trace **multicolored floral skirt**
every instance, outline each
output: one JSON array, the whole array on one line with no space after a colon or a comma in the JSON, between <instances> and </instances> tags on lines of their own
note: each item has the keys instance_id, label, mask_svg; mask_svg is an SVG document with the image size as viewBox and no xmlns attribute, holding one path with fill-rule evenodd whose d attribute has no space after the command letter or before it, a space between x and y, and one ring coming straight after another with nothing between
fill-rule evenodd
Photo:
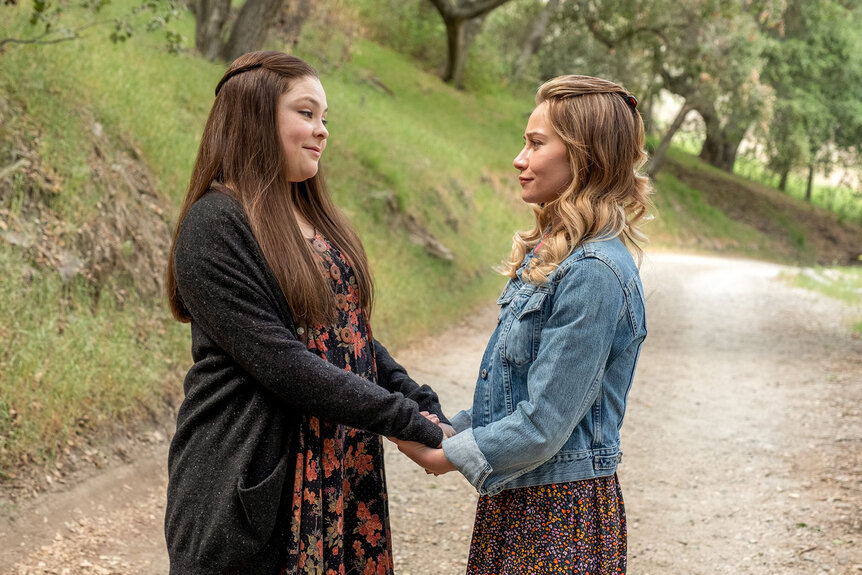
<instances>
[{"instance_id":1,"label":"multicolored floral skirt","mask_svg":"<svg viewBox=\"0 0 862 575\"><path fill-rule=\"evenodd\" d=\"M478 503L468 564L467 575L604 575L625 573L627 557L626 522L623 498L617 477L613 476L588 480L507 490L493 496L481 496Z\"/></svg>"}]
</instances>

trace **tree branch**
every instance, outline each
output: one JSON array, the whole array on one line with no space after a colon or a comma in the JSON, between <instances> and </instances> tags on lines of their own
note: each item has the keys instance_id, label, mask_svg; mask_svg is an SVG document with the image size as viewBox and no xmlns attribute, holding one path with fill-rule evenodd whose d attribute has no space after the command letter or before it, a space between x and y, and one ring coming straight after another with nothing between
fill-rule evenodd
<instances>
[{"instance_id":1,"label":"tree branch","mask_svg":"<svg viewBox=\"0 0 862 575\"><path fill-rule=\"evenodd\" d=\"M508 1L509 0L480 0L475 4L464 7L456 11L456 16L461 19L468 20L482 16Z\"/></svg>"},{"instance_id":2,"label":"tree branch","mask_svg":"<svg viewBox=\"0 0 862 575\"><path fill-rule=\"evenodd\" d=\"M452 4L451 0L429 0L437 9L445 21L462 21L474 19L487 13L509 0L476 0L476 2L465 6L456 6Z\"/></svg>"},{"instance_id":3,"label":"tree branch","mask_svg":"<svg viewBox=\"0 0 862 575\"><path fill-rule=\"evenodd\" d=\"M664 45L670 45L663 29L648 26L638 27L630 27L626 29L616 37L612 37L603 33L597 26L597 21L585 16L584 21L587 27L596 40L603 44L609 49L613 49L617 44L632 38L637 35L642 34L650 34L658 37ZM682 26L670 26L670 28L681 27Z\"/></svg>"},{"instance_id":4,"label":"tree branch","mask_svg":"<svg viewBox=\"0 0 862 575\"><path fill-rule=\"evenodd\" d=\"M84 25L68 31L70 35L62 37L43 40L53 32L49 31L37 36L28 39L12 38L7 38L0 40L0 53L2 53L3 47L7 44L22 44L45 45L55 44L63 42L75 40L81 38L80 33L87 29L98 25L115 23L115 20L103 20Z\"/></svg>"},{"instance_id":5,"label":"tree branch","mask_svg":"<svg viewBox=\"0 0 862 575\"><path fill-rule=\"evenodd\" d=\"M453 12L453 7L450 0L429 0L433 6L437 9L441 16L444 22L449 22L452 17L451 15Z\"/></svg>"}]
</instances>

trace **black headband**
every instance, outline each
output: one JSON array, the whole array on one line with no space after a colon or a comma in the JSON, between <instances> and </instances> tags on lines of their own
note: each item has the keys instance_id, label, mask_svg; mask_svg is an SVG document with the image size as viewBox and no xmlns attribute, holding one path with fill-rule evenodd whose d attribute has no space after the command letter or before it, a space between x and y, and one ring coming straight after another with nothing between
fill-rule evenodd
<instances>
[{"instance_id":1,"label":"black headband","mask_svg":"<svg viewBox=\"0 0 862 575\"><path fill-rule=\"evenodd\" d=\"M233 77L242 73L262 67L262 64L258 63L239 67L227 73L221 80L217 86L215 90L216 97L222 87L227 81Z\"/></svg>"}]
</instances>

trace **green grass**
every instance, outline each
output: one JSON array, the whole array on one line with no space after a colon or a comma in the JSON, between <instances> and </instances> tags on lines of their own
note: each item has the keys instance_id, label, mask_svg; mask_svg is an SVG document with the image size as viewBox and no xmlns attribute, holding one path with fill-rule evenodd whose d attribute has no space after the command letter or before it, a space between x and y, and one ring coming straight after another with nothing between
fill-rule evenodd
<instances>
[{"instance_id":1,"label":"green grass","mask_svg":"<svg viewBox=\"0 0 862 575\"><path fill-rule=\"evenodd\" d=\"M101 297L95 304L88 287L79 281L65 284L54 274L34 274L30 264L18 253L3 248L0 252L0 273L4 279L0 286L0 447L0 470L11 468L24 455L38 461L52 456L68 444L83 445L114 425L134 421L149 413L158 413L167 396L177 396L181 365L187 361L177 351L185 346L187 328L169 320L166 314L153 310L152 303L131 295L121 306L112 296Z\"/></svg>"},{"instance_id":2,"label":"green grass","mask_svg":"<svg viewBox=\"0 0 862 575\"><path fill-rule=\"evenodd\" d=\"M836 267L824 268L819 267L815 268L807 268L802 272L793 274L793 285L815 291L836 299L855 304L862 304L862 268L856 267Z\"/></svg>"},{"instance_id":3,"label":"green grass","mask_svg":"<svg viewBox=\"0 0 862 575\"><path fill-rule=\"evenodd\" d=\"M862 306L862 267L817 267L786 273L782 276L793 285L823 294L829 297L846 302L857 307ZM853 322L850 328L856 333L862 335L862 320Z\"/></svg>"},{"instance_id":4,"label":"green grass","mask_svg":"<svg viewBox=\"0 0 862 575\"><path fill-rule=\"evenodd\" d=\"M113 44L108 37L109 27L98 27L89 30L83 40L48 46L13 46L0 56L0 87L13 99L26 103L26 113L38 127L41 156L61 175L63 192L57 206L69 218L80 217L93 210L101 192L91 185L88 159L92 152L93 128L96 123L101 125L110 145L140 156L157 178L161 193L177 201L183 196L206 114L213 99L213 87L223 72L223 65L210 63L189 55L174 56L168 53L161 35L141 32L126 43ZM4 16L10 17L9 32L25 37L33 33L26 21L28 6L4 7ZM107 6L100 17L118 16L135 3L126 1ZM192 19L187 17L175 25L185 37L192 37Z\"/></svg>"},{"instance_id":5,"label":"green grass","mask_svg":"<svg viewBox=\"0 0 862 575\"><path fill-rule=\"evenodd\" d=\"M517 152L532 99L505 94L472 96L443 84L435 76L418 72L406 58L368 42L356 42L352 63L321 66L330 109L330 140L323 163L331 192L356 225L369 253L378 289L373 324L376 336L394 347L453 322L468 309L491 299L505 281L491 270L508 252L512 231L530 224L530 212L522 203L511 159ZM82 282L63 284L54 270L28 262L21 251L0 240L0 273L11 280L3 284L0 324L5 344L0 367L0 469L12 465L24 455L37 461L50 460L67 441L76 442L94 429L107 429L136 420L181 393L182 373L188 366L188 328L171 322L161 300L143 298L132 291L123 306L107 294L94 303L93 291ZM93 182L91 166L95 146L141 159L167 212L175 213L185 189L215 86L225 67L189 55L168 55L160 36L143 34L116 46L96 30L84 41L40 47L17 47L1 55L0 92L25 109L12 128L38 134L41 159L56 175L59 192L48 201L49 208L70 222L97 219L105 190ZM452 262L430 257L400 223L411 216L456 255ZM30 198L24 192L5 199L2 207L19 215ZM26 32L25 9L12 7L11 29ZM183 34L191 38L191 16L176 24ZM101 124L103 136L94 135L95 123ZM393 197L399 213L386 208ZM389 95L378 86L382 83L396 95Z\"/></svg>"},{"instance_id":6,"label":"green grass","mask_svg":"<svg viewBox=\"0 0 862 575\"><path fill-rule=\"evenodd\" d=\"M349 61L338 60L345 43L330 42L312 26L299 54L320 68L329 106L330 138L322 163L331 193L357 226L370 257L378 291L372 324L377 337L393 347L449 326L474 306L491 301L505 282L491 269L508 255L513 231L530 226L531 212L521 201L512 159L522 146L522 133L533 102L532 94L501 90L457 91L398 53L364 40L354 40ZM105 285L100 298L80 279L64 284L53 270L30 261L20 249L0 241L0 353L0 471L27 456L38 461L50 460L67 441L83 441L93 432L138 420L181 394L182 377L189 364L188 328L171 321L161 300L130 291L121 305L113 295L120 285ZM49 46L12 47L0 56L0 96L23 107L24 112L0 128L0 153L9 152L3 130L38 137L38 152L57 185L47 207L74 225L97 218L106 192L92 176L95 149L138 158L149 173L163 209L174 215L183 196L213 93L226 65L204 61L190 53L168 55L161 35L140 33L124 44L112 45L106 29L93 29L86 40ZM776 251L772 238L735 221L706 202L700 192L664 172L656 182L658 218L645 229L658 245L771 257ZM411 217L455 254L453 262L431 257L403 225ZM0 201L0 207L19 215L33 199L21 185ZM26 7L5 7L8 30L27 35ZM188 13L172 26L189 40L193 37L192 17ZM133 4L124 0L108 7L118 15ZM673 151L681 160L700 166L699 160ZM103 136L94 135L95 124L101 125Z\"/></svg>"}]
</instances>

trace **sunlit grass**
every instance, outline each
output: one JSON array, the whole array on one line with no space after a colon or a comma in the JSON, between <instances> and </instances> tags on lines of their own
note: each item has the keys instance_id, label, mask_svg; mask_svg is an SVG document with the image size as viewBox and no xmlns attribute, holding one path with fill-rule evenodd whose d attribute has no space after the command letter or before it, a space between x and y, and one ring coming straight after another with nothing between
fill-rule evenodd
<instances>
[{"instance_id":1,"label":"sunlit grass","mask_svg":"<svg viewBox=\"0 0 862 575\"><path fill-rule=\"evenodd\" d=\"M521 202L511 159L520 147L521 131L532 100L506 94L474 96L450 88L433 75L418 73L402 55L359 41L352 62L321 68L330 107L330 142L324 160L330 190L358 228L370 256L378 290L373 322L375 335L393 347L419 335L439 330L474 306L492 299L504 281L491 270L508 252L512 232L529 224L529 211ZM53 270L26 262L20 250L0 241L0 271L4 278L0 318L5 346L0 363L0 467L11 464L24 453L35 459L51 458L65 442L95 430L134 421L181 392L182 374L189 364L187 328L171 321L160 299L146 299L131 293L124 305L117 305L107 286L98 302L83 282L64 284ZM20 48L3 55L0 90L27 108L19 123L38 133L41 158L57 176L59 193L51 199L50 208L71 222L96 218L105 192L94 183L90 166L96 146L137 158L151 173L154 191L173 214L184 193L214 88L226 65L202 61L190 54L168 55L160 36L140 35L116 46L104 35L93 33L85 40L49 46ZM432 257L412 239L403 222L413 219L455 254L453 262ZM30 199L23 193L2 205L16 214ZM183 34L191 35L191 17L177 23ZM18 10L13 26L26 27L23 9Z\"/></svg>"},{"instance_id":2,"label":"sunlit grass","mask_svg":"<svg viewBox=\"0 0 862 575\"><path fill-rule=\"evenodd\" d=\"M817 267L813 268L807 268L791 273L785 273L783 277L793 285L823 294L829 297L846 302L857 307L862 307L862 267ZM851 330L862 335L862 320L851 323Z\"/></svg>"},{"instance_id":3,"label":"sunlit grass","mask_svg":"<svg viewBox=\"0 0 862 575\"><path fill-rule=\"evenodd\" d=\"M188 361L176 352L183 347L188 328L169 320L165 312L153 310L152 303L133 296L120 306L111 294L94 301L91 289L79 281L63 283L57 275L44 273L34 274L28 263L18 254L0 249L0 272L5 280L0 283L0 446L0 470L14 465L25 452L31 459L50 458L70 442L81 446L99 437L99 431L136 420L148 413L158 413L169 398L175 398L179 392L179 364Z\"/></svg>"},{"instance_id":4,"label":"sunlit grass","mask_svg":"<svg viewBox=\"0 0 862 575\"><path fill-rule=\"evenodd\" d=\"M355 40L350 61L338 63L328 51L301 44L299 54L321 69L329 106L330 138L323 163L331 193L356 225L370 256L378 290L373 320L375 335L393 348L416 336L443 330L475 305L490 302L505 282L491 269L509 254L512 233L531 224L511 162L522 145L522 133L533 104L533 94L490 90L456 91L402 55L369 42ZM107 285L98 299L83 281L62 282L54 270L28 261L18 247L0 241L0 384L0 469L26 454L47 459L68 439L86 437L90 431L136 420L181 393L182 375L189 364L188 327L171 322L162 300L130 293L121 306ZM171 26L186 37L186 53L170 55L160 34L139 33L123 44L111 44L107 30L94 28L84 40L48 46L18 46L0 55L0 95L25 107L13 128L35 134L36 149L56 180L58 191L48 207L72 223L99 217L98 203L106 193L93 180L91 164L97 147L137 158L149 174L163 208L173 216L183 196L213 93L226 64L203 61L188 50L193 34L193 18L187 13ZM700 193L665 173L656 182L658 218L645 229L661 245L771 257L775 241L706 204ZM415 241L406 222L413 220L454 254L452 262L432 256ZM25 6L4 7L9 30L27 30ZM30 198L22 191L4 199L3 207L17 214ZM110 4L108 15L129 9L131 0Z\"/></svg>"}]
</instances>

